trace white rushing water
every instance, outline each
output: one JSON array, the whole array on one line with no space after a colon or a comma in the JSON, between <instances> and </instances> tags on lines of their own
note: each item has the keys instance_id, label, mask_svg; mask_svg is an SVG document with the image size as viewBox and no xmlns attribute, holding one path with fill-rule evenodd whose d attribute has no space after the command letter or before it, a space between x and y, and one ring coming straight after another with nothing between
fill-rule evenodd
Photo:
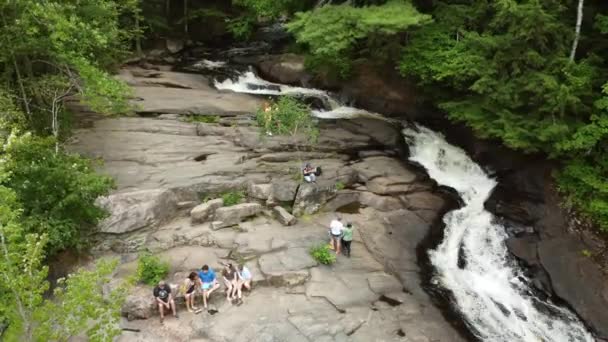
<instances>
[{"instance_id":1,"label":"white rushing water","mask_svg":"<svg viewBox=\"0 0 608 342\"><path fill-rule=\"evenodd\" d=\"M443 219L446 225L444 239L435 251L430 251L430 259L437 271L441 286L452 292L459 311L481 340L495 342L510 342L515 341L544 342L595 341L575 315L566 309L536 299L526 284L520 280L525 278L515 262L510 258L505 243L507 236L504 226L494 223L494 216L484 209L484 203L497 183L492 179L461 149L451 145L439 134L423 127L405 128L403 132L410 148L411 159L425 167L430 176L440 184L453 188L458 192L464 202L464 206L447 214ZM252 71L241 75L236 81L230 80L214 83L218 89L250 94L315 96L326 100L332 110L311 112L315 117L331 119L348 119L359 117L385 118L378 114L340 104L325 91L291 86L269 82L258 77ZM464 257L465 263L462 268L458 265L459 257Z\"/></svg>"},{"instance_id":2,"label":"white rushing water","mask_svg":"<svg viewBox=\"0 0 608 342\"><path fill-rule=\"evenodd\" d=\"M458 308L467 321L477 332L478 337L485 341L521 341L540 342L594 341L581 322L568 310L548 303L538 304L527 285L519 279L525 279L516 265L509 257L505 241L507 237L504 227L494 222L494 216L484 208L484 201L488 198L496 184L463 150L446 142L442 135L423 127L405 128L403 132L410 148L411 159L425 167L430 177L440 184L453 188L459 193L464 203L463 207L448 213L444 218L445 226L444 239L437 249L430 252L430 259L437 271L440 284L452 292ZM544 306L554 312L548 315L546 310L539 311L538 306ZM465 259L464 268L458 265L459 255Z\"/></svg>"}]
</instances>

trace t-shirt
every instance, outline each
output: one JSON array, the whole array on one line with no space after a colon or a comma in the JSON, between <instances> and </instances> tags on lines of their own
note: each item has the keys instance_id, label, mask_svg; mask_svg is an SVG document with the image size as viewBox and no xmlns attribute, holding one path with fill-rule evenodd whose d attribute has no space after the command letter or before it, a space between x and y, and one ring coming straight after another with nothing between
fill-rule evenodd
<instances>
[{"instance_id":1,"label":"t-shirt","mask_svg":"<svg viewBox=\"0 0 608 342\"><path fill-rule=\"evenodd\" d=\"M344 227L343 231L343 235L342 239L346 241L352 241L353 237L353 230L352 228Z\"/></svg>"},{"instance_id":2,"label":"t-shirt","mask_svg":"<svg viewBox=\"0 0 608 342\"><path fill-rule=\"evenodd\" d=\"M153 291L154 296L166 302L171 292L170 286L163 286L165 287L156 286Z\"/></svg>"},{"instance_id":3,"label":"t-shirt","mask_svg":"<svg viewBox=\"0 0 608 342\"><path fill-rule=\"evenodd\" d=\"M205 283L211 283L215 280L216 276L213 270L211 269L209 269L206 273L202 271L199 272L199 276L202 282Z\"/></svg>"},{"instance_id":4,"label":"t-shirt","mask_svg":"<svg viewBox=\"0 0 608 342\"><path fill-rule=\"evenodd\" d=\"M339 235L342 233L343 225L341 222L335 219L331 221L330 226L331 234L335 235Z\"/></svg>"},{"instance_id":5,"label":"t-shirt","mask_svg":"<svg viewBox=\"0 0 608 342\"><path fill-rule=\"evenodd\" d=\"M243 268L240 273L241 278L245 280L251 279L252 277L252 275L249 269L245 266L243 266Z\"/></svg>"},{"instance_id":6,"label":"t-shirt","mask_svg":"<svg viewBox=\"0 0 608 342\"><path fill-rule=\"evenodd\" d=\"M222 272L223 278L224 276L227 280L231 281L236 279L236 273L231 269L224 269Z\"/></svg>"}]
</instances>

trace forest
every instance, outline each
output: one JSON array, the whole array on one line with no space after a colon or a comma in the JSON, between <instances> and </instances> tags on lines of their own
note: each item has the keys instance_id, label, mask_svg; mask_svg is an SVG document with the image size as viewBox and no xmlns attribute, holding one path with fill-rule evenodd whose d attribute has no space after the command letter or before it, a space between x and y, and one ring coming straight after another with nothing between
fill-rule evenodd
<instances>
[{"instance_id":1,"label":"forest","mask_svg":"<svg viewBox=\"0 0 608 342\"><path fill-rule=\"evenodd\" d=\"M246 42L259 24L282 20L295 39L290 49L306 55L306 66L312 73L329 73L346 83L359 63L394 70L404 78L414 80L424 95L424 101L444 112L449 119L468 125L480 138L497 139L510 148L526 153L542 154L562 166L554 175L565 205L573 208L584 218L594 223L600 235L608 231L608 3L597 0L315 0L189 0L11 0L0 3L0 40L4 48L0 53L0 194L0 301L0 330L5 341L62 340L85 332L92 341L107 341L116 336L120 302L129 284L113 289L110 302L99 293L113 269L113 262L99 262L95 270L81 270L56 286L53 300L48 298L47 261L64 250L86 250L89 236L106 213L95 205L95 200L113 189L113 179L95 172L96 162L64 150L74 118L65 103L77 99L93 111L110 115L131 114L129 86L112 77L122 62L153 46L157 39L184 37L201 40L203 44L217 44L218 40Z\"/></svg>"}]
</instances>

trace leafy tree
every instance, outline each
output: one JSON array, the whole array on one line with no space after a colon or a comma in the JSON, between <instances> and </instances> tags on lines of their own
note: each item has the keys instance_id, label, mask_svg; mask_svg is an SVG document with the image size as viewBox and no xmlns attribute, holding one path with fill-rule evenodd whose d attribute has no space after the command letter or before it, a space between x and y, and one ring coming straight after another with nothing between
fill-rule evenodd
<instances>
[{"instance_id":1,"label":"leafy tree","mask_svg":"<svg viewBox=\"0 0 608 342\"><path fill-rule=\"evenodd\" d=\"M94 269L88 270L82 269L59 282L52 299L45 299L44 293L50 288L46 280L48 268L43 265L45 245L47 241L46 235L28 234L20 227L21 211L17 195L10 189L0 185L0 298L3 304L0 310L0 319L8 326L1 337L5 341L66 341L71 337L85 332L91 341L110 341L121 332L118 326L120 318L120 308L124 300L129 283L124 283L104 295L101 287L108 284L111 275L117 262L103 261L98 263Z\"/></svg>"},{"instance_id":2,"label":"leafy tree","mask_svg":"<svg viewBox=\"0 0 608 342\"><path fill-rule=\"evenodd\" d=\"M75 155L63 152L53 153L55 139L36 137L30 134L20 135L12 135L4 146L0 161L0 171L7 176L0 180L0 185L13 189L22 208L22 229L29 233L46 234L48 240L47 249L50 254L69 248L84 246L86 234L106 215L105 211L95 205L96 198L107 194L113 185L112 178L95 174L93 162Z\"/></svg>"},{"instance_id":3,"label":"leafy tree","mask_svg":"<svg viewBox=\"0 0 608 342\"><path fill-rule=\"evenodd\" d=\"M313 65L325 64L332 68L336 68L341 76L346 77L350 72L352 60L358 57L356 53L360 49L376 50L395 40L397 34L404 32L413 27L429 23L432 18L428 15L419 13L409 1L399 0L392 0L380 6L354 7L347 3L340 5L327 5L308 12L297 13L295 19L288 24L289 31L295 34L297 42L308 46L310 54L313 58Z\"/></svg>"},{"instance_id":4,"label":"leafy tree","mask_svg":"<svg viewBox=\"0 0 608 342\"><path fill-rule=\"evenodd\" d=\"M143 283L154 286L168 274L169 270L169 263L161 261L159 257L155 256L148 252L144 252L138 257L137 279Z\"/></svg>"}]
</instances>

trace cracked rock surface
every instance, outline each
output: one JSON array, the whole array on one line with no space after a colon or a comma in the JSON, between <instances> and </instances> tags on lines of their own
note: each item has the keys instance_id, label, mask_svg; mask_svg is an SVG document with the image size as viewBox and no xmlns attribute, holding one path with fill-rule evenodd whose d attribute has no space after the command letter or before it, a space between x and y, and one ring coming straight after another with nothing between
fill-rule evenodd
<instances>
[{"instance_id":1,"label":"cracked rock surface","mask_svg":"<svg viewBox=\"0 0 608 342\"><path fill-rule=\"evenodd\" d=\"M104 160L101 171L116 177L116 192L101 201L111 214L101 225L94 251L96 257L119 257L120 264L114 275L117 280L133 275L137 267L137 254L145 248L169 263L170 271L167 281L177 288L189 272L208 264L219 272L220 262L230 261L245 263L253 274L254 290L246 293L242 306L229 304L220 290L211 297L210 306L217 311L189 314L178 300L180 318L166 317L164 326L158 323L158 314L152 303L152 288L142 285L134 287L123 309L123 332L119 341L463 341L460 336L441 314L421 287L416 248L444 210L445 202L427 178L394 157L398 132L388 123L367 119L320 122L320 139L314 146L298 140L298 152L294 152L292 139L261 136L250 118L258 99L230 93L220 93L209 87L204 79L173 72L145 72L132 70L121 75L136 89L148 117L106 118L90 113L82 113L89 125L77 129L70 150ZM351 259L340 255L332 266L319 265L307 252L312 246L328 242L328 224L337 214L355 227ZM237 207L199 206L224 192L242 190L246 198ZM296 180L303 160L323 167L323 173L316 184L302 185ZM219 123L186 122L179 114L222 115ZM164 103L149 91L175 98L197 91L198 102L172 101ZM196 112L214 98L220 99L218 103L204 108L215 112ZM246 209L246 213L233 220L231 212ZM301 215L293 220L287 215L295 212ZM218 216L228 223L217 226Z\"/></svg>"}]
</instances>

